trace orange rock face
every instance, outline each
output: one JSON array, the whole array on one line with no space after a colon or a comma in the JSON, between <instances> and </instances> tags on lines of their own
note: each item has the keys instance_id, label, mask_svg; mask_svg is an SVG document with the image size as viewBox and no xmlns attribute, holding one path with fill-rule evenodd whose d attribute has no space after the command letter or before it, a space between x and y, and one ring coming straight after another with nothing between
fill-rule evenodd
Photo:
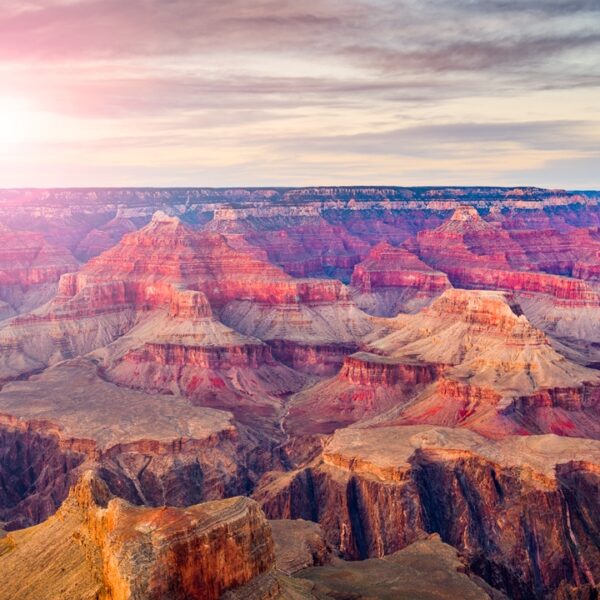
<instances>
[{"instance_id":1,"label":"orange rock face","mask_svg":"<svg viewBox=\"0 0 600 600\"><path fill-rule=\"evenodd\" d=\"M356 266L354 270L351 283L354 287L363 292L370 292L377 288L394 287L408 287L424 293L433 292L441 292L451 286L443 273L435 271L412 254L403 248L395 248L383 242L372 249L366 260Z\"/></svg>"},{"instance_id":2,"label":"orange rock face","mask_svg":"<svg viewBox=\"0 0 600 600\"><path fill-rule=\"evenodd\" d=\"M155 599L168 598L174 600L218 600L227 590L238 587L272 569L274 564L274 548L269 525L256 503L246 498L235 498L177 509L165 507L156 509L135 507L122 500L113 497L105 483L88 471L73 489L56 515L30 535L14 534L4 544L10 544L10 555L5 558L0 555L2 590L13 598L59 597L53 587L57 582L63 592L73 584L72 597L84 598L96 596L116 600ZM75 555L77 581L53 581L48 572L53 567L43 560L43 547L49 543L53 544L56 559L68 560ZM43 575L48 581L44 587Z\"/></svg>"},{"instance_id":3,"label":"orange rock face","mask_svg":"<svg viewBox=\"0 0 600 600\"><path fill-rule=\"evenodd\" d=\"M339 377L351 384L362 386L393 386L401 383L407 385L417 385L430 383L435 380L447 366L442 364L432 364L403 362L398 362L373 355L369 355L365 353L359 353L350 356L345 359L343 367L340 372Z\"/></svg>"},{"instance_id":4,"label":"orange rock face","mask_svg":"<svg viewBox=\"0 0 600 600\"><path fill-rule=\"evenodd\" d=\"M400 312L410 312L428 303L451 286L446 274L433 269L423 262L415 255L403 248L395 248L386 243L382 243L374 247L364 261L356 265L352 275L351 284L355 291L357 303L370 313L381 316L392 316Z\"/></svg>"},{"instance_id":5,"label":"orange rock face","mask_svg":"<svg viewBox=\"0 0 600 600\"><path fill-rule=\"evenodd\" d=\"M343 298L342 286L337 281L297 281L256 254L247 246L239 250L222 234L194 231L176 219L158 213L148 226L138 232L127 234L116 247L91 260L77 277L76 293L99 282L109 279L128 282L128 298L139 306L156 306L168 300L168 283L184 285L204 292L214 307L218 308L230 301L244 299L271 304L302 302L332 302Z\"/></svg>"}]
</instances>

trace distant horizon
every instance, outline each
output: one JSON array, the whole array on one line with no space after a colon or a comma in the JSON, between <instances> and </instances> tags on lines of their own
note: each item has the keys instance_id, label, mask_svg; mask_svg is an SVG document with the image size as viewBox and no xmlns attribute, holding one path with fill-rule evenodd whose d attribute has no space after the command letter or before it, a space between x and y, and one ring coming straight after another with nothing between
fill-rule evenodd
<instances>
[{"instance_id":1,"label":"distant horizon","mask_svg":"<svg viewBox=\"0 0 600 600\"><path fill-rule=\"evenodd\" d=\"M0 186L0 191L50 191L55 190L66 191L73 190L77 191L112 190L232 190L236 189L243 190L284 190L307 189L368 189L372 188L379 189L387 188L412 190L445 189L469 189L534 190L574 193L600 192L600 181L597 188L572 188L532 185L497 185L479 184L458 185L454 184L444 185L411 185L389 184L319 184L313 185L309 184L303 185L170 185L94 185L72 186L67 185L51 186Z\"/></svg>"}]
</instances>

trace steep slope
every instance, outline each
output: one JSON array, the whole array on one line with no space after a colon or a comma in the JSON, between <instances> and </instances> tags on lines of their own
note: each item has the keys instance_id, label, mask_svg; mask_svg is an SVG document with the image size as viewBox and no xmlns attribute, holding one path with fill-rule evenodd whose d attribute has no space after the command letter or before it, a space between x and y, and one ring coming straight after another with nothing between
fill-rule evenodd
<instances>
[{"instance_id":1,"label":"steep slope","mask_svg":"<svg viewBox=\"0 0 600 600\"><path fill-rule=\"evenodd\" d=\"M566 435L600 437L600 377L597 372L577 365L555 351L543 333L532 326L511 298L500 292L449 289L427 308L414 315L401 315L386 322L378 338L364 347L366 351L347 357L344 366L338 375L296 395L287 415L291 429L327 432L340 425L371 417L396 423L429 423L465 426L490 436L500 436L512 433L535 433L552 432ZM307 421L308 414L318 415Z\"/></svg>"},{"instance_id":2,"label":"steep slope","mask_svg":"<svg viewBox=\"0 0 600 600\"><path fill-rule=\"evenodd\" d=\"M600 574L600 552L595 541L600 525L595 507L599 486L600 442L554 436L515 436L493 442L467 430L422 426L365 429L349 428L338 430L326 445L320 458L295 472L268 474L254 495L270 518L309 518L322 524L329 542L347 558L380 557L401 550L427 533L439 533L442 541L458 549L474 572L515 600L550 595L565 586L594 586Z\"/></svg>"},{"instance_id":3,"label":"steep slope","mask_svg":"<svg viewBox=\"0 0 600 600\"><path fill-rule=\"evenodd\" d=\"M91 472L86 472L64 502L57 514L41 525L10 534L0 541L0 587L4 596L20 600L57 600L61 598L131 600L168 598L172 600L216 600L228 589L237 587L273 568L273 545L268 524L255 502L245 498L236 498L181 508L139 508L113 497L105 483ZM264 590L267 599L269 590Z\"/></svg>"},{"instance_id":4,"label":"steep slope","mask_svg":"<svg viewBox=\"0 0 600 600\"><path fill-rule=\"evenodd\" d=\"M429 267L416 256L403 248L395 248L386 243L381 243L373 248L365 260L355 266L352 276L351 283L357 305L370 314L381 316L394 316L400 312L414 312L428 303L451 286L446 275Z\"/></svg>"},{"instance_id":5,"label":"steep slope","mask_svg":"<svg viewBox=\"0 0 600 600\"><path fill-rule=\"evenodd\" d=\"M254 254L247 245L231 244L220 234L198 232L184 225L176 218L158 212L149 224L141 230L126 235L118 245L88 262L80 272L63 276L55 299L39 310L10 321L0 329L0 381L17 377L63 359L83 354L106 345L132 328L144 314L151 310L168 307L181 288L202 291L225 323L248 335L276 342L280 357L286 358L291 354L307 354L308 358L293 359L299 363L317 355L322 344L326 345L325 352L333 353L336 365L356 340L373 329L369 319L349 300L347 291L339 281L297 280ZM320 329L315 330L312 323L321 321ZM262 325L270 322L268 332Z\"/></svg>"},{"instance_id":6,"label":"steep slope","mask_svg":"<svg viewBox=\"0 0 600 600\"><path fill-rule=\"evenodd\" d=\"M177 290L173 293L169 311L157 310L116 341L93 354L103 362L103 376L119 384L153 393L171 393L187 397L194 404L231 410L238 421L265 429L272 428L276 413L281 409L281 397L302 388L306 381L305 377L274 359L270 347L259 339L245 336L227 327L213 317L209 303L202 292L187 290Z\"/></svg>"},{"instance_id":7,"label":"steep slope","mask_svg":"<svg viewBox=\"0 0 600 600\"><path fill-rule=\"evenodd\" d=\"M158 505L187 505L208 499L216 499L247 491L256 475L246 456L256 451L256 440L232 423L232 413L206 408L193 407L182 397L144 393L117 386L101 379L97 366L87 359L80 358L60 364L29 380L7 384L0 394L0 521L6 521L13 528L39 522L52 513L63 499L78 470L92 463L102 470L103 476L119 495L137 504Z\"/></svg>"},{"instance_id":8,"label":"steep slope","mask_svg":"<svg viewBox=\"0 0 600 600\"><path fill-rule=\"evenodd\" d=\"M56 286L61 274L78 269L78 263L67 249L49 244L40 233L17 230L13 230L0 222L0 320L21 312L26 312L48 301L56 291Z\"/></svg>"},{"instance_id":9,"label":"steep slope","mask_svg":"<svg viewBox=\"0 0 600 600\"><path fill-rule=\"evenodd\" d=\"M344 227L331 224L320 216L296 216L235 218L235 215L225 214L221 211L214 220L208 223L204 229L226 233L239 233L252 245L263 249L271 262L275 263L288 273L296 277L321 276L331 276L344 281L348 281L354 265L365 257L370 247L368 243L350 234Z\"/></svg>"},{"instance_id":10,"label":"steep slope","mask_svg":"<svg viewBox=\"0 0 600 600\"><path fill-rule=\"evenodd\" d=\"M593 276L577 277L589 271L575 268L576 262L596 264L598 255L597 242L585 231L566 225L564 232L551 229L546 235L544 230L510 231L501 227L500 223L484 221L474 208L466 206L456 210L452 217L437 229L419 232L415 238L406 242L406 247L429 265L446 273L454 287L512 291L516 293L526 313L536 325L551 334L568 347L574 347L573 357L583 362L596 362L600 356L593 346L600 338L600 290L593 280ZM505 227L511 227L508 218ZM581 342L588 343L582 347Z\"/></svg>"},{"instance_id":11,"label":"steep slope","mask_svg":"<svg viewBox=\"0 0 600 600\"><path fill-rule=\"evenodd\" d=\"M76 247L74 253L80 260L86 261L102 253L118 243L125 234L135 231L137 228L132 220L122 216L117 213L115 217L103 225L89 231Z\"/></svg>"}]
</instances>

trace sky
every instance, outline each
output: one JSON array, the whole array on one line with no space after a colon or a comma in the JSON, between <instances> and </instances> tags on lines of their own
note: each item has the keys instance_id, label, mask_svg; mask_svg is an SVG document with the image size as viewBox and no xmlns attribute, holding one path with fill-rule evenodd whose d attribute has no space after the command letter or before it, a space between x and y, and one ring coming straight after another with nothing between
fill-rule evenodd
<instances>
[{"instance_id":1,"label":"sky","mask_svg":"<svg viewBox=\"0 0 600 600\"><path fill-rule=\"evenodd\" d=\"M137 186L458 185L522 185L574 189L600 189L600 0L94 0L0 0L0 187Z\"/></svg>"}]
</instances>

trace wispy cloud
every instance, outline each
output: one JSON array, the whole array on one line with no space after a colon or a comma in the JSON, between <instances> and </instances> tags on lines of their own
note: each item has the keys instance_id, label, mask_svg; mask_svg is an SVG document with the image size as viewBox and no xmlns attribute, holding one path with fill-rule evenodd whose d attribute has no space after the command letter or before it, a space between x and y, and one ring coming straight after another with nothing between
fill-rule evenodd
<instances>
[{"instance_id":1,"label":"wispy cloud","mask_svg":"<svg viewBox=\"0 0 600 600\"><path fill-rule=\"evenodd\" d=\"M342 182L357 173L369 181L402 182L429 172L432 183L461 167L475 177L478 171L488 184L510 172L511 155L516 178L529 168L539 175L551 160L577 160L574 187L589 156L596 156L600 111L596 98L600 81L600 4L595 0L310 0L220 0L4 0L0 5L0 97L17 98L26 105L27 147L3 147L0 141L0 155L9 168L0 173L0 185L26 184L33 171L46 174L36 182L43 185L52 171L65 185L89 172L89 183L112 183L104 173L131 173L133 178L159 172L163 184L171 171L174 182L226 184L244 174L248 184L289 177L296 182ZM55 170L41 168L44 160L55 163Z\"/></svg>"}]
</instances>

